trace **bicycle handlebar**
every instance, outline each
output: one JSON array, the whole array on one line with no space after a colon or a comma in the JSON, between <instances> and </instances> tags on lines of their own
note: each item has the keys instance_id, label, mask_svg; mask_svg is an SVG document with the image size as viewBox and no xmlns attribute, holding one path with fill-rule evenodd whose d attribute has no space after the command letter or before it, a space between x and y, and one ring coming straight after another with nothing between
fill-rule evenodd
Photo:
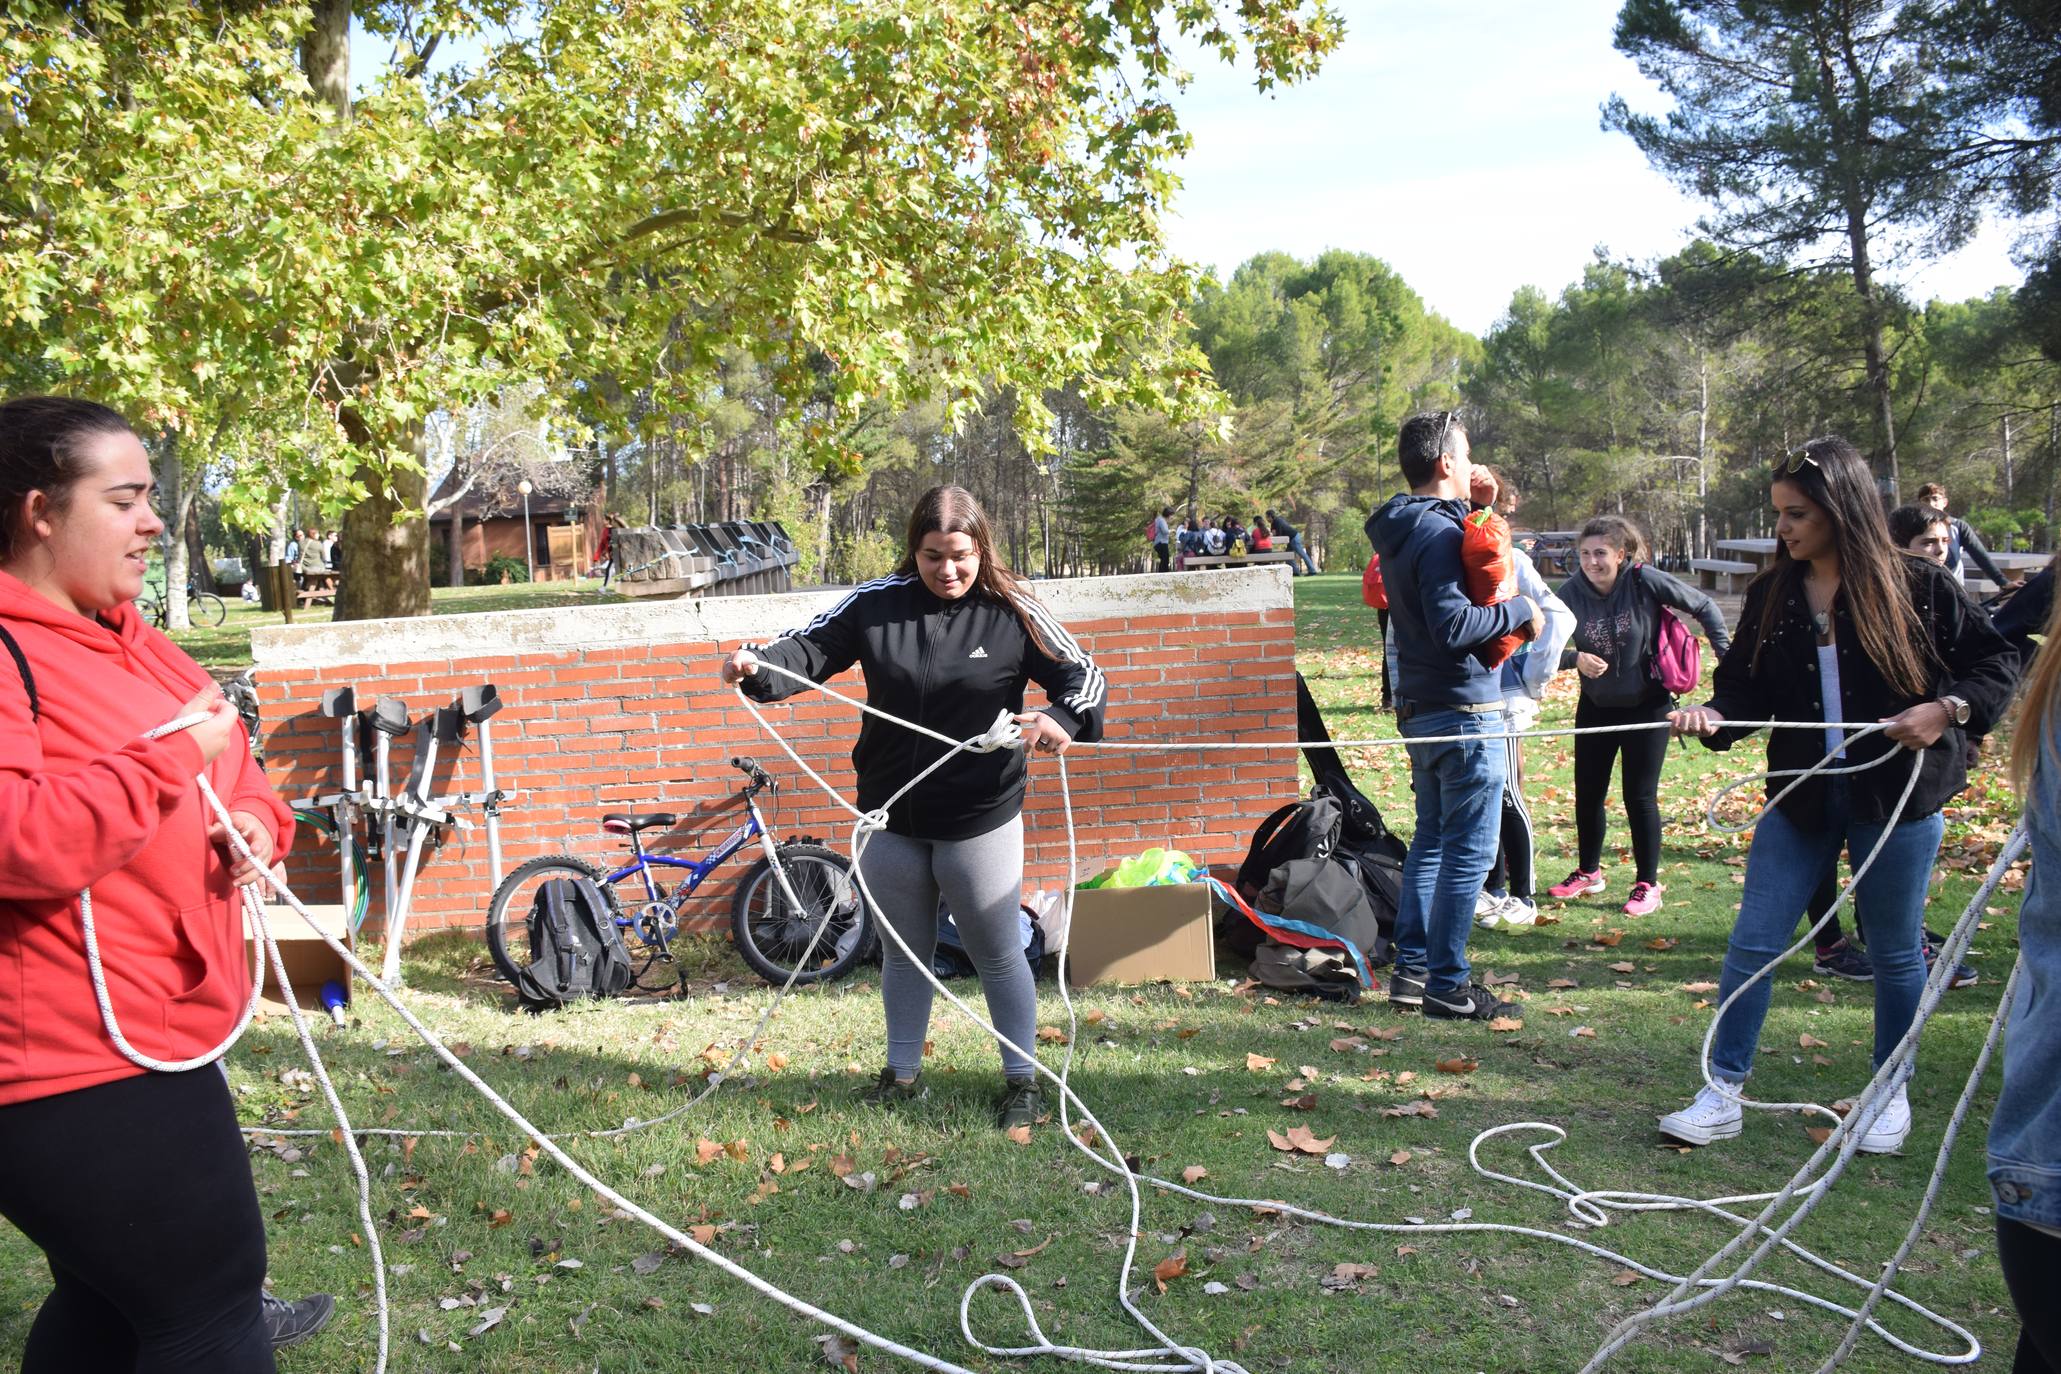
<instances>
[{"instance_id":1,"label":"bicycle handlebar","mask_svg":"<svg viewBox=\"0 0 2061 1374\"><path fill-rule=\"evenodd\" d=\"M752 757L734 756L729 761L731 766L746 774L751 781L753 790L772 789L777 786L773 778L762 769Z\"/></svg>"}]
</instances>

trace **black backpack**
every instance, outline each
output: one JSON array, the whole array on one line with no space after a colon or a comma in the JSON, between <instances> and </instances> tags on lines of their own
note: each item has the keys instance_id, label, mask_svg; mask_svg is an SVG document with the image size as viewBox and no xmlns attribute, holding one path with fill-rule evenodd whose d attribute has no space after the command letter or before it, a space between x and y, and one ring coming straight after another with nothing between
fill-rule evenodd
<instances>
[{"instance_id":1,"label":"black backpack","mask_svg":"<svg viewBox=\"0 0 2061 1374\"><path fill-rule=\"evenodd\" d=\"M619 996L630 984L632 975L630 959L607 902L591 879L564 877L547 880L537 892L526 927L532 959L514 982L526 1008L533 1010L561 1007L578 999Z\"/></svg>"}]
</instances>

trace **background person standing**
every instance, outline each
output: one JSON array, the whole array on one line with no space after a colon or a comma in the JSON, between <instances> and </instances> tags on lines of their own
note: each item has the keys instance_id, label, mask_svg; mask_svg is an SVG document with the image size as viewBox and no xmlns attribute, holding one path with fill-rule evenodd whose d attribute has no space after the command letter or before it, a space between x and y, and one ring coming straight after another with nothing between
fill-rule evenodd
<instances>
[{"instance_id":1,"label":"background person standing","mask_svg":"<svg viewBox=\"0 0 2061 1374\"><path fill-rule=\"evenodd\" d=\"M1475 503L1489 504L1496 495L1493 474L1471 465L1467 433L1454 412L1411 417L1399 434L1399 458L1411 493L1390 498L1367 522L1366 535L1382 562L1398 671L1396 713L1402 736L1438 741L1406 744L1416 802L1416 826L1405 860L1388 1001L1398 1008L1420 1007L1427 1017L1486 1021L1511 1010L1473 978L1465 953L1476 902L1494 856L1506 756L1500 670L1485 667L1473 650L1513 632L1536 638L1545 620L1538 605L1522 594L1490 606L1473 605L1465 591L1461 522Z\"/></svg>"}]
</instances>

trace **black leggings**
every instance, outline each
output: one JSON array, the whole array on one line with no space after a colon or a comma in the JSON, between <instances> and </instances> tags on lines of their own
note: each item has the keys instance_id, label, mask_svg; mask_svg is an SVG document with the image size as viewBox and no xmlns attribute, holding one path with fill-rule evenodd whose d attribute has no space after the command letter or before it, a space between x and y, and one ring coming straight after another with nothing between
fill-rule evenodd
<instances>
[{"instance_id":1,"label":"black leggings","mask_svg":"<svg viewBox=\"0 0 2061 1374\"><path fill-rule=\"evenodd\" d=\"M2054 1276L2061 1271L2061 1239L2032 1228L1999 1217L1997 1231L2000 1265L2022 1324L2012 1374L2061 1374L2061 1310L2054 1302Z\"/></svg>"},{"instance_id":2,"label":"black leggings","mask_svg":"<svg viewBox=\"0 0 2061 1374\"><path fill-rule=\"evenodd\" d=\"M1660 846L1659 779L1669 740L1667 730L1651 729L1598 735L1578 735L1575 740L1574 761L1579 868L1589 871L1599 870L1607 823L1608 790L1613 766L1622 753L1622 797L1631 836L1638 882L1656 883ZM1584 694L1577 707L1575 726L1582 728L1663 721L1667 711L1666 698L1628 708L1596 706Z\"/></svg>"},{"instance_id":3,"label":"black leggings","mask_svg":"<svg viewBox=\"0 0 2061 1374\"><path fill-rule=\"evenodd\" d=\"M1512 895L1528 900L1535 898L1534 851L1534 830L1523 792L1523 740L1506 740L1506 777L1502 797L1499 846L1485 886L1490 891L1507 891Z\"/></svg>"},{"instance_id":4,"label":"black leggings","mask_svg":"<svg viewBox=\"0 0 2061 1374\"><path fill-rule=\"evenodd\" d=\"M44 1252L55 1284L31 1326L22 1355L22 1374L273 1374L276 1369L258 1299L266 1270L264 1225L227 1085L217 1068L148 1074L0 1108L0 1212Z\"/></svg>"}]
</instances>

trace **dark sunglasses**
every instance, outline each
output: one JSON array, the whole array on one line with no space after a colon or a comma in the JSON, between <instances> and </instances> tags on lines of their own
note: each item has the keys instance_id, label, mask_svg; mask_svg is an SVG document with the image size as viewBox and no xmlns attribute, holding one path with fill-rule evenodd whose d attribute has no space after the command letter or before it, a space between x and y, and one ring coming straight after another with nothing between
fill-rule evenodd
<instances>
[{"instance_id":1,"label":"dark sunglasses","mask_svg":"<svg viewBox=\"0 0 2061 1374\"><path fill-rule=\"evenodd\" d=\"M1459 413L1454 410L1449 410L1443 414L1437 445L1437 451L1443 455L1450 431L1459 418Z\"/></svg>"},{"instance_id":2,"label":"dark sunglasses","mask_svg":"<svg viewBox=\"0 0 2061 1374\"><path fill-rule=\"evenodd\" d=\"M1805 463L1815 468L1821 466L1816 458L1810 455L1806 449L1798 448L1784 457L1777 459L1774 466L1775 475L1788 475L1800 472Z\"/></svg>"}]
</instances>

